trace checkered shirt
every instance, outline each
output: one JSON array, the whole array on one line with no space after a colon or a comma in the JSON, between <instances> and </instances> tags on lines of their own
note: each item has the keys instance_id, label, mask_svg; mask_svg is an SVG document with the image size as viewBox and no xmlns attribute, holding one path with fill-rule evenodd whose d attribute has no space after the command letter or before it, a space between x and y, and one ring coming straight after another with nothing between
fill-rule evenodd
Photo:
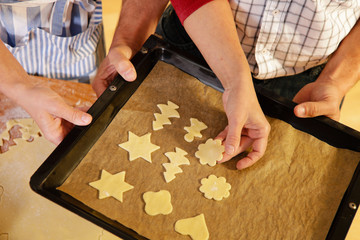
<instances>
[{"instance_id":1,"label":"checkered shirt","mask_svg":"<svg viewBox=\"0 0 360 240\"><path fill-rule=\"evenodd\" d=\"M229 0L236 25L239 38L255 78L260 79L265 79L296 74L323 63L327 61L329 57L338 47L340 43L356 23L360 15L360 0L267 0L263 1L249 0Z\"/></svg>"}]
</instances>

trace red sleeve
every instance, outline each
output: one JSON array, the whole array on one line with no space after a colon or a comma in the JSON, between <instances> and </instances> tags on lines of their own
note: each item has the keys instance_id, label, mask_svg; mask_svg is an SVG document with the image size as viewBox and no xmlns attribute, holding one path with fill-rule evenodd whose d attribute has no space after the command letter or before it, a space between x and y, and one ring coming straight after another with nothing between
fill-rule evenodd
<instances>
[{"instance_id":1,"label":"red sleeve","mask_svg":"<svg viewBox=\"0 0 360 240\"><path fill-rule=\"evenodd\" d=\"M202 6L211 1L213 0L171 0L171 2L174 8L176 13L180 20L183 25L184 20Z\"/></svg>"}]
</instances>

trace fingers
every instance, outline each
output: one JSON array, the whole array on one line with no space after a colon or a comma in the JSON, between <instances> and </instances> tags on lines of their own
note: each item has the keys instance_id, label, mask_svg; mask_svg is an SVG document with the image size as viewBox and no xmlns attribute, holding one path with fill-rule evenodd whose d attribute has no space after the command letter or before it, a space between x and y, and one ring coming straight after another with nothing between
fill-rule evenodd
<instances>
[{"instance_id":1,"label":"fingers","mask_svg":"<svg viewBox=\"0 0 360 240\"><path fill-rule=\"evenodd\" d=\"M253 145L253 148L251 152L244 158L238 161L236 167L240 170L247 168L251 166L255 163L264 155L267 145L267 138L261 138L254 141L252 147Z\"/></svg>"},{"instance_id":2,"label":"fingers","mask_svg":"<svg viewBox=\"0 0 360 240\"><path fill-rule=\"evenodd\" d=\"M52 112L53 115L57 117L62 118L71 123L75 125L81 126L85 126L91 123L92 119L92 116L89 114L77 109L73 108L70 106L64 103L64 104L59 105L58 109L54 112Z\"/></svg>"},{"instance_id":3,"label":"fingers","mask_svg":"<svg viewBox=\"0 0 360 240\"><path fill-rule=\"evenodd\" d=\"M108 82L102 79L96 79L96 77L92 84L92 87L95 92L98 98L104 91L105 91L109 84Z\"/></svg>"},{"instance_id":4,"label":"fingers","mask_svg":"<svg viewBox=\"0 0 360 240\"><path fill-rule=\"evenodd\" d=\"M307 118L319 116L327 116L336 120L339 120L340 115L339 108L338 106L334 106L328 102L326 101L320 101L316 102L305 102L297 105L294 109L294 113L297 117L302 118Z\"/></svg>"},{"instance_id":5,"label":"fingers","mask_svg":"<svg viewBox=\"0 0 360 240\"><path fill-rule=\"evenodd\" d=\"M253 140L250 138L246 136L242 136L241 143L241 144L238 148L236 152L232 155L228 155L226 152L223 154L223 158L219 161L218 162L218 163L222 163L228 161L235 156L243 152L247 149L253 144Z\"/></svg>"},{"instance_id":6,"label":"fingers","mask_svg":"<svg viewBox=\"0 0 360 240\"><path fill-rule=\"evenodd\" d=\"M131 50L129 47L125 46L119 46L121 47L114 48L108 56L109 58L110 64L114 66L117 72L127 81L133 81L135 80L137 76L136 71L133 65L130 61L131 55Z\"/></svg>"},{"instance_id":7,"label":"fingers","mask_svg":"<svg viewBox=\"0 0 360 240\"><path fill-rule=\"evenodd\" d=\"M55 118L49 114L46 113L39 116L34 117L34 119L37 123L41 131L45 138L56 145L57 145L62 141L66 134L61 127L61 119L59 118Z\"/></svg>"},{"instance_id":8,"label":"fingers","mask_svg":"<svg viewBox=\"0 0 360 240\"><path fill-rule=\"evenodd\" d=\"M253 129L251 128L246 128L242 129L241 138L239 142L240 144L236 150L233 154L228 154L226 151L223 155L223 158L217 163L222 163L228 161L233 157L243 152L252 147L252 151L244 158L238 161L237 166L239 170L252 166L256 162L263 156L267 147L267 143L269 134L271 128L269 123L266 121L258 128ZM215 138L223 141L227 138L230 127L228 126Z\"/></svg>"},{"instance_id":9,"label":"fingers","mask_svg":"<svg viewBox=\"0 0 360 240\"><path fill-rule=\"evenodd\" d=\"M44 137L53 143L57 145L61 142L71 129L75 125L84 126L90 124L92 120L92 116L89 114L77 109L73 108L65 103L61 101L53 104L52 108L47 111L42 112L34 117L35 121L38 123L39 127L44 135Z\"/></svg>"}]
</instances>

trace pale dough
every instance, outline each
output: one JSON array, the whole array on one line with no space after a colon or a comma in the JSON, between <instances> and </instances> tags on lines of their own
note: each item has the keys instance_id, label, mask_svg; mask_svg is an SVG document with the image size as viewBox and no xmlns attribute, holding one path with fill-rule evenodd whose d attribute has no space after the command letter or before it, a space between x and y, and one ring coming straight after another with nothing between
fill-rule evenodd
<instances>
[{"instance_id":1,"label":"pale dough","mask_svg":"<svg viewBox=\"0 0 360 240\"><path fill-rule=\"evenodd\" d=\"M164 163L162 164L165 169L165 172L163 173L165 181L168 183L175 179L176 178L175 174L184 172L183 171L179 166L172 163Z\"/></svg>"},{"instance_id":2,"label":"pale dough","mask_svg":"<svg viewBox=\"0 0 360 240\"><path fill-rule=\"evenodd\" d=\"M221 160L223 156L223 153L225 149L223 145L222 144L221 140L218 139L214 140L210 137L205 143L198 146L198 151L194 153L196 157L199 158L201 164L203 165L207 164L210 166L215 166L217 161Z\"/></svg>"},{"instance_id":3,"label":"pale dough","mask_svg":"<svg viewBox=\"0 0 360 240\"><path fill-rule=\"evenodd\" d=\"M6 130L3 131L0 135L0 147L2 144L2 139L9 141L10 137L9 131L15 126L18 125L22 128L20 128L20 132L22 133L22 139L27 140L29 140L31 137L36 138L34 137L39 137L41 133L39 128L33 119L29 118L25 119L14 119L7 121L6 126ZM18 140L14 139L15 143Z\"/></svg>"},{"instance_id":4,"label":"pale dough","mask_svg":"<svg viewBox=\"0 0 360 240\"><path fill-rule=\"evenodd\" d=\"M174 152L167 152L166 151L165 156L169 159L170 163L164 163L162 164L166 171L164 173L164 177L166 182L168 183L174 179L175 179L175 174L183 172L182 169L178 166L183 165L190 165L190 164L189 160L184 156L188 153L180 148L176 147Z\"/></svg>"},{"instance_id":5,"label":"pale dough","mask_svg":"<svg viewBox=\"0 0 360 240\"><path fill-rule=\"evenodd\" d=\"M167 215L171 213L173 209L171 202L171 195L169 191L165 190L161 190L157 192L148 191L143 194L143 199L145 203L145 211L148 215L153 216L161 214L163 215Z\"/></svg>"},{"instance_id":6,"label":"pale dough","mask_svg":"<svg viewBox=\"0 0 360 240\"><path fill-rule=\"evenodd\" d=\"M178 220L175 224L175 231L183 235L188 235L194 240L205 240L209 239L209 234L206 223L205 219L204 214L201 214L195 217Z\"/></svg>"},{"instance_id":7,"label":"pale dough","mask_svg":"<svg viewBox=\"0 0 360 240\"><path fill-rule=\"evenodd\" d=\"M147 161L151 163L152 162L151 157L151 153L154 151L158 150L160 147L156 145L151 143L150 136L151 138L151 133L148 133L140 137L129 131L128 134L129 134L128 141L124 143L120 144L117 145L129 152L129 161L132 161L138 158L142 158Z\"/></svg>"},{"instance_id":8,"label":"pale dough","mask_svg":"<svg viewBox=\"0 0 360 240\"><path fill-rule=\"evenodd\" d=\"M231 184L227 183L225 178L223 177L219 177L219 178L214 175L211 175L207 178L203 178L201 181L202 186L200 186L199 190L203 193L204 193L205 198L209 199L213 199L217 201L219 201L225 198L229 197L230 193L229 191L231 188Z\"/></svg>"},{"instance_id":9,"label":"pale dough","mask_svg":"<svg viewBox=\"0 0 360 240\"><path fill-rule=\"evenodd\" d=\"M207 127L204 123L195 118L190 118L191 125L189 126L191 127L184 127L184 128L188 133L184 135L184 139L188 142L192 142L193 141L195 137L197 137L201 138L202 136L201 131L206 129Z\"/></svg>"},{"instance_id":10,"label":"pale dough","mask_svg":"<svg viewBox=\"0 0 360 240\"><path fill-rule=\"evenodd\" d=\"M134 188L133 186L125 182L125 171L123 171L113 175L109 173L105 170L103 169L101 173L101 179L93 182L90 182L89 185L93 187L99 191L99 199L103 199L109 197L113 197L118 200L118 201L123 202L123 193Z\"/></svg>"},{"instance_id":11,"label":"pale dough","mask_svg":"<svg viewBox=\"0 0 360 240\"><path fill-rule=\"evenodd\" d=\"M171 124L171 123L169 119L170 117L175 118L180 118L180 116L177 110L175 110L179 108L179 106L170 101L168 101L167 104L159 104L156 106L160 109L161 113L162 114L156 113L154 114L155 118L152 125L154 131L159 130L163 128L163 125L167 125Z\"/></svg>"},{"instance_id":12,"label":"pale dough","mask_svg":"<svg viewBox=\"0 0 360 240\"><path fill-rule=\"evenodd\" d=\"M46 240L50 238L53 240L77 240L81 239L94 240L113 240L120 239L90 222L32 191L29 185L30 177L49 155L53 150L55 146L51 143L42 137L37 137L32 142L28 142L20 138L15 146L11 147L9 151L0 154L0 167L1 171L0 178L0 187L3 192L0 202L0 239L19 240L27 239ZM22 120L18 120L22 125Z\"/></svg>"}]
</instances>

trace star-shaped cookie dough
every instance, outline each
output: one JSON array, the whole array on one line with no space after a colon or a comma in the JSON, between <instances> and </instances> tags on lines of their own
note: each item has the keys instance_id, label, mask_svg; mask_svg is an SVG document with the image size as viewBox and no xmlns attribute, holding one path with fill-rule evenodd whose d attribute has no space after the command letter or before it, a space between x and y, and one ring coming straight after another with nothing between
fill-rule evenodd
<instances>
[{"instance_id":1,"label":"star-shaped cookie dough","mask_svg":"<svg viewBox=\"0 0 360 240\"><path fill-rule=\"evenodd\" d=\"M103 169L101 173L101 179L93 182L91 182L88 184L99 191L99 199L103 199L109 197L113 197L121 202L123 202L123 193L134 188L133 186L125 182L125 171L123 171L113 175Z\"/></svg>"},{"instance_id":2,"label":"star-shaped cookie dough","mask_svg":"<svg viewBox=\"0 0 360 240\"><path fill-rule=\"evenodd\" d=\"M120 144L117 145L129 152L129 161L132 161L140 157L147 161L151 163L152 162L151 157L151 153L159 149L160 147L156 145L151 143L150 138L152 133L148 133L140 137L129 131L129 137L127 142Z\"/></svg>"}]
</instances>

